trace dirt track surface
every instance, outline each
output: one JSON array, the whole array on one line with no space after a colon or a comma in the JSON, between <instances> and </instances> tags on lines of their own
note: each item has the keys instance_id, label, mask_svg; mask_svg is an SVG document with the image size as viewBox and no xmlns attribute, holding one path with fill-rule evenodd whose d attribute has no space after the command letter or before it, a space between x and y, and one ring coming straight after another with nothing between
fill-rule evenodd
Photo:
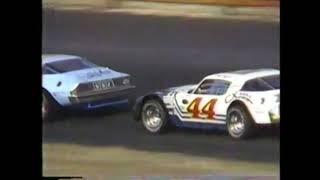
<instances>
[{"instance_id":1,"label":"dirt track surface","mask_svg":"<svg viewBox=\"0 0 320 180\"><path fill-rule=\"evenodd\" d=\"M73 54L83 56L98 64L131 74L135 79L137 87L137 95L142 95L147 92L154 90L191 83L196 83L206 75L218 72L238 69L268 67L276 67L279 63L279 24L269 23L226 21L198 19L140 16L132 16L112 14L99 14L80 12L47 11L43 12L43 53L56 53ZM194 130L176 130L162 136L154 136L146 135L137 125L132 118L130 112L115 112L103 113L85 113L73 114L57 121L44 124L43 129L43 140L45 144L55 143L74 144L93 147L121 147L134 150L141 150L151 152L169 152L208 158L214 157L229 160L279 164L279 133L277 129L264 129L258 138L247 141L234 141L223 132L209 132Z\"/></svg>"}]
</instances>

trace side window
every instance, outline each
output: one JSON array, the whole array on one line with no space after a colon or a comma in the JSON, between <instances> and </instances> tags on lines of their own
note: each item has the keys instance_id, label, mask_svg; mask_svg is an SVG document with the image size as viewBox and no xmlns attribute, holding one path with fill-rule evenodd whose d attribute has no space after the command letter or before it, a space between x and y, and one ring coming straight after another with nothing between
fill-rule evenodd
<instances>
[{"instance_id":1,"label":"side window","mask_svg":"<svg viewBox=\"0 0 320 180\"><path fill-rule=\"evenodd\" d=\"M243 86L240 91L266 91L272 89L264 83L259 79L254 79L247 81Z\"/></svg>"},{"instance_id":2,"label":"side window","mask_svg":"<svg viewBox=\"0 0 320 180\"><path fill-rule=\"evenodd\" d=\"M55 72L53 71L45 65L42 67L42 74L55 74Z\"/></svg>"},{"instance_id":3,"label":"side window","mask_svg":"<svg viewBox=\"0 0 320 180\"><path fill-rule=\"evenodd\" d=\"M222 80L205 80L197 89L195 92L195 94L206 94L217 95L221 95L225 94L228 89L230 85L230 82Z\"/></svg>"}]
</instances>

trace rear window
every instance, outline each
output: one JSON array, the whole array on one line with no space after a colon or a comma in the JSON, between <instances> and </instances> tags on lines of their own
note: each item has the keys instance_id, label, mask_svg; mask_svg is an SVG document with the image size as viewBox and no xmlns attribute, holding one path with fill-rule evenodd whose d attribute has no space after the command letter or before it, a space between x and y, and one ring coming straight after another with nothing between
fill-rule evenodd
<instances>
[{"instance_id":1,"label":"rear window","mask_svg":"<svg viewBox=\"0 0 320 180\"><path fill-rule=\"evenodd\" d=\"M275 89L280 89L280 77L279 75L275 75L273 76L269 76L261 78L261 79L267 83Z\"/></svg>"},{"instance_id":2,"label":"rear window","mask_svg":"<svg viewBox=\"0 0 320 180\"><path fill-rule=\"evenodd\" d=\"M73 71L85 69L96 67L96 65L91 63L84 59L77 58L73 59L70 59L59 61L49 63L46 65L55 71L59 73L63 73Z\"/></svg>"},{"instance_id":3,"label":"rear window","mask_svg":"<svg viewBox=\"0 0 320 180\"><path fill-rule=\"evenodd\" d=\"M50 69L47 65L44 65L42 68L42 73L45 74L55 74L55 72Z\"/></svg>"},{"instance_id":4,"label":"rear window","mask_svg":"<svg viewBox=\"0 0 320 180\"><path fill-rule=\"evenodd\" d=\"M266 91L271 90L280 89L280 79L279 75L274 75L272 76L268 76L260 78L258 78L247 81L244 85L241 90L244 91Z\"/></svg>"}]
</instances>

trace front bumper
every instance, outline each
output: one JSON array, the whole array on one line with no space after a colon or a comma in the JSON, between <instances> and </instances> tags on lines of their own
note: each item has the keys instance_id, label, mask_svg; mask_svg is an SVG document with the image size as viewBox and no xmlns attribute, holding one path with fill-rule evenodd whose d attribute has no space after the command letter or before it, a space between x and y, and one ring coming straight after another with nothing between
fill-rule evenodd
<instances>
[{"instance_id":1,"label":"front bumper","mask_svg":"<svg viewBox=\"0 0 320 180\"><path fill-rule=\"evenodd\" d=\"M116 88L114 89L98 93L93 93L80 96L70 96L69 99L71 106L76 106L85 108L90 109L102 107L107 106L111 106L124 104L128 104L130 100L132 91L135 87L136 86L130 86L126 87Z\"/></svg>"}]
</instances>

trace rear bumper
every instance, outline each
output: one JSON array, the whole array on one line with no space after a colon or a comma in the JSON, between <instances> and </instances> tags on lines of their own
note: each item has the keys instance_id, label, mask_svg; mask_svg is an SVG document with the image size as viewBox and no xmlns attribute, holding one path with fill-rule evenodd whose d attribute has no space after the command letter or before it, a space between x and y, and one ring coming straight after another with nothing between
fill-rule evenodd
<instances>
[{"instance_id":1,"label":"rear bumper","mask_svg":"<svg viewBox=\"0 0 320 180\"><path fill-rule=\"evenodd\" d=\"M278 105L272 108L264 109L258 109L254 111L251 111L251 115L254 120L256 124L264 125L271 124L275 124L280 123L280 110Z\"/></svg>"},{"instance_id":2,"label":"rear bumper","mask_svg":"<svg viewBox=\"0 0 320 180\"><path fill-rule=\"evenodd\" d=\"M69 97L69 100L71 104L71 106L76 107L87 109L92 109L104 107L109 106L116 106L129 104L131 100L132 96L131 95L132 91L135 87L134 86L130 86L130 87L125 88L97 94L87 95L89 96L73 97Z\"/></svg>"},{"instance_id":3,"label":"rear bumper","mask_svg":"<svg viewBox=\"0 0 320 180\"><path fill-rule=\"evenodd\" d=\"M274 124L280 123L280 116L279 116L269 113L271 123Z\"/></svg>"}]
</instances>

